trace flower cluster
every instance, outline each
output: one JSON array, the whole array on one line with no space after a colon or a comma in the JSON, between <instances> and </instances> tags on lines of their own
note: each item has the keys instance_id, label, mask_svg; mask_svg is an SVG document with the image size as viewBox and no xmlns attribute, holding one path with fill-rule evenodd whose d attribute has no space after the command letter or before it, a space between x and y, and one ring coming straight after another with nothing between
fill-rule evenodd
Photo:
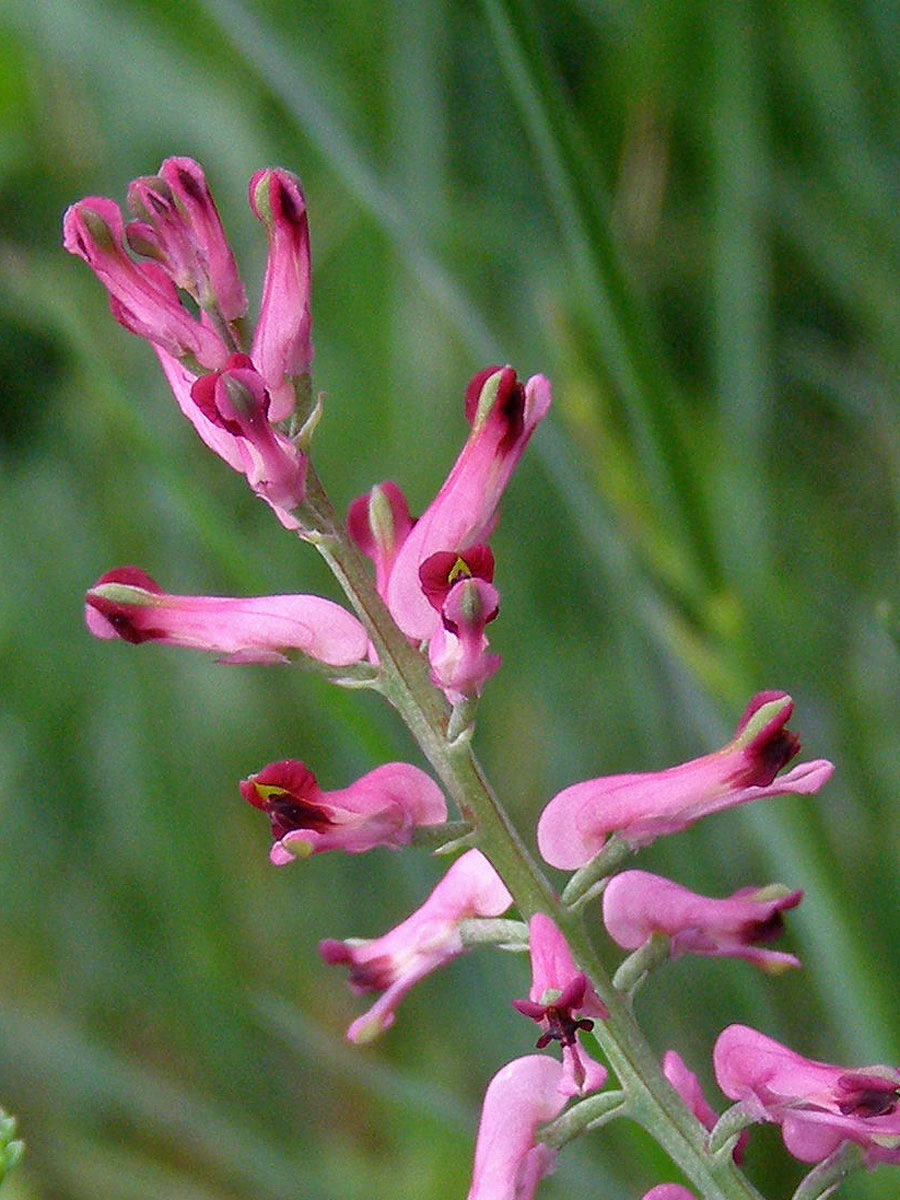
<instances>
[{"instance_id":1,"label":"flower cluster","mask_svg":"<svg viewBox=\"0 0 900 1200\"><path fill-rule=\"evenodd\" d=\"M576 873L559 899L540 869L512 835L470 752L474 704L501 661L489 648L486 631L500 609L491 539L503 493L534 431L550 409L550 383L540 374L521 382L511 366L489 366L472 377L463 399L469 433L447 477L417 520L395 481L380 482L350 503L343 526L323 500L310 458L310 440L319 412L310 387L309 241L305 201L295 176L277 169L256 172L250 183L250 209L266 228L268 255L259 313L249 343L244 340L245 293L202 171L191 159L173 158L128 189L129 223L111 200L93 196L70 207L64 219L64 245L87 262L107 289L114 318L151 343L181 409L207 445L242 475L286 527L315 544L329 557L358 616L329 599L304 594L238 598L169 595L136 566L108 571L86 593L85 620L93 635L206 649L230 663L284 663L301 656L337 683L379 687L395 702L464 819L463 832L449 829L444 791L424 770L406 762L383 763L340 789L323 791L311 769L295 758L270 763L240 782L241 796L269 819L276 866L331 850L353 853L429 840L445 851L466 847L414 912L380 937L320 941L324 962L347 966L351 991L379 995L346 1032L352 1043L368 1042L394 1024L398 1004L416 983L478 943L530 950L531 989L512 1005L540 1028L535 1049L559 1051L516 1058L498 1071L485 1092L468 1200L530 1200L564 1139L628 1109L637 1071L617 1039L641 1037L629 1008L636 985L662 960L686 954L740 958L773 973L800 965L794 956L767 946L803 893L778 885L744 888L725 898L709 898L644 870L614 871L624 856L713 813L775 795L816 793L834 769L824 758L790 766L801 747L787 727L794 704L785 692L762 691L750 700L731 739L722 749L668 769L575 781L549 800L536 823L537 848L548 866ZM739 1163L746 1138L742 1123L777 1121L789 1152L804 1162L819 1162L845 1142L857 1143L867 1164L900 1161L900 1070L879 1066L848 1070L809 1060L743 1025L723 1031L713 1053L716 1078L737 1107L719 1121L692 1072L673 1050L654 1069L662 1120L691 1121L665 1144L691 1146L704 1130L722 1136ZM602 924L617 947L629 952L612 981L603 972L581 913L602 890ZM654 1187L643 1200L691 1200L691 1192L675 1183ZM609 1069L595 1057L606 1050L619 1079L609 1088ZM672 1089L683 1100L682 1117L671 1117ZM654 1089L641 1079L643 1102Z\"/></svg>"}]
</instances>

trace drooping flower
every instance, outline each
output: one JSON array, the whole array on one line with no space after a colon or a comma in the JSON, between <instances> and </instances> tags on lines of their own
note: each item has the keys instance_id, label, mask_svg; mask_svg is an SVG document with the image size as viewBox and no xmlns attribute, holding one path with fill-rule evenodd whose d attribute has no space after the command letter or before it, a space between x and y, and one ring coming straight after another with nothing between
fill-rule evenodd
<instances>
[{"instance_id":1,"label":"drooping flower","mask_svg":"<svg viewBox=\"0 0 900 1200\"><path fill-rule=\"evenodd\" d=\"M372 487L371 491L354 499L348 507L346 524L349 535L358 548L374 564L376 589L384 600L386 596L388 579L396 557L414 523L410 516L405 498L400 488L391 480Z\"/></svg>"},{"instance_id":2,"label":"drooping flower","mask_svg":"<svg viewBox=\"0 0 900 1200\"><path fill-rule=\"evenodd\" d=\"M429 639L428 650L432 682L443 690L452 703L479 695L485 682L500 666L500 656L488 653L485 628L499 613L499 596L492 584L494 561L489 547L478 545L459 555L443 552L432 555L422 565L419 572L421 587L429 602L440 614L441 621Z\"/></svg>"},{"instance_id":3,"label":"drooping flower","mask_svg":"<svg viewBox=\"0 0 900 1200\"><path fill-rule=\"evenodd\" d=\"M404 921L386 934L374 939L323 940L318 948L327 963L345 963L350 967L349 986L357 993L379 991L383 993L367 1012L351 1023L346 1038L355 1043L368 1042L392 1025L397 1004L419 980L459 955L465 950L459 927L463 919L474 917L498 917L510 907L512 898L492 866L480 851L472 848L454 862L423 904Z\"/></svg>"},{"instance_id":4,"label":"drooping flower","mask_svg":"<svg viewBox=\"0 0 900 1200\"><path fill-rule=\"evenodd\" d=\"M843 1141L851 1140L863 1148L866 1165L873 1166L881 1162L900 1163L900 1068L879 1065L848 1069L806 1058L751 1028L737 1024L727 1027L717 1038L713 1059L717 1081L724 1094L741 1104L750 1119L780 1123L785 1146L794 1157L805 1162L816 1162L830 1155Z\"/></svg>"},{"instance_id":5,"label":"drooping flower","mask_svg":"<svg viewBox=\"0 0 900 1200\"><path fill-rule=\"evenodd\" d=\"M741 889L728 898L716 899L699 895L667 879L640 870L631 870L614 875L603 893L603 920L609 934L618 945L629 950L637 949L655 932L669 937L669 956L675 958L686 953L743 958L774 974L801 964L792 954L759 947L754 943L771 940L781 933L783 912L796 906L802 898L802 890L790 891L780 885Z\"/></svg>"},{"instance_id":6,"label":"drooping flower","mask_svg":"<svg viewBox=\"0 0 900 1200\"><path fill-rule=\"evenodd\" d=\"M309 372L312 355L310 336L310 258L308 220L305 199L297 179L292 173L280 169L266 169L255 173L249 183L249 200L252 211L265 225L268 242L268 256L258 319L254 333L251 358L265 381L272 399L272 420L281 420L291 414L295 400L292 379Z\"/></svg>"},{"instance_id":7,"label":"drooping flower","mask_svg":"<svg viewBox=\"0 0 900 1200\"><path fill-rule=\"evenodd\" d=\"M420 641L429 638L439 624L439 615L423 592L418 571L424 562L439 551L456 555L487 539L495 523L497 506L510 476L536 426L548 410L551 396L549 382L542 376L533 376L522 386L512 367L490 367L475 376L467 388L465 401L466 415L471 427L470 436L440 490L406 538L393 565L387 589L387 604L398 625L408 636Z\"/></svg>"},{"instance_id":8,"label":"drooping flower","mask_svg":"<svg viewBox=\"0 0 900 1200\"><path fill-rule=\"evenodd\" d=\"M358 620L338 604L313 595L281 595L240 598L165 594L153 580L137 567L123 567L106 572L86 594L85 621L96 637L111 639L117 637L134 644L153 641L211 651L231 663L285 663L293 650L331 666L347 666L366 658L367 633Z\"/></svg>"},{"instance_id":9,"label":"drooping flower","mask_svg":"<svg viewBox=\"0 0 900 1200\"><path fill-rule=\"evenodd\" d=\"M662 1062L662 1073L693 1114L707 1130L712 1130L718 1119L718 1115L709 1104L703 1093L696 1075L689 1070L677 1052L670 1050L665 1053ZM747 1139L747 1131L743 1130L737 1139L732 1155L737 1164L742 1163Z\"/></svg>"},{"instance_id":10,"label":"drooping flower","mask_svg":"<svg viewBox=\"0 0 900 1200\"><path fill-rule=\"evenodd\" d=\"M424 772L409 764L394 762L377 767L344 789L322 792L312 772L299 760L284 760L270 764L239 783L243 798L269 816L274 840L269 859L278 866L323 851L337 849L356 854L380 845L398 847L409 843L415 826L445 822L447 805L439 788Z\"/></svg>"},{"instance_id":11,"label":"drooping flower","mask_svg":"<svg viewBox=\"0 0 900 1200\"><path fill-rule=\"evenodd\" d=\"M249 356L236 354L228 358L221 370L199 377L191 387L191 399L196 409L214 426L232 439L232 450L252 489L266 501L287 528L298 528L302 522L291 513L304 501L307 466L306 456L297 445L273 427L269 420L270 399L261 375L257 372Z\"/></svg>"},{"instance_id":12,"label":"drooping flower","mask_svg":"<svg viewBox=\"0 0 900 1200\"><path fill-rule=\"evenodd\" d=\"M540 852L549 864L566 870L582 867L602 848L609 834L617 833L632 849L647 845L660 835L681 831L705 815L771 795L815 793L833 773L832 763L821 759L799 764L780 777L776 774L799 752L799 739L785 728L794 704L786 693L767 691L753 697L742 716L732 740L720 750L666 770L595 778L567 787L550 801L539 819L537 833Z\"/></svg>"},{"instance_id":13,"label":"drooping flower","mask_svg":"<svg viewBox=\"0 0 900 1200\"><path fill-rule=\"evenodd\" d=\"M606 1019L608 1011L591 986L585 974L576 968L565 939L549 916L543 913L535 913L529 923L532 982L528 1000L516 1000L512 1002L517 1011L537 1022L542 1031L536 1046L540 1050L553 1041L559 1041L563 1054L564 1072L559 1085L568 1096L599 1088L606 1079L606 1069L592 1059L578 1044L578 1030L593 1030L595 1019Z\"/></svg>"},{"instance_id":14,"label":"drooping flower","mask_svg":"<svg viewBox=\"0 0 900 1200\"><path fill-rule=\"evenodd\" d=\"M533 1200L538 1181L553 1170L556 1154L553 1148L536 1140L538 1127L557 1117L567 1101L561 1089L563 1066L555 1060L544 1056L523 1056L505 1065L491 1080L485 1094L476 1143L472 1182L466 1200Z\"/></svg>"}]
</instances>

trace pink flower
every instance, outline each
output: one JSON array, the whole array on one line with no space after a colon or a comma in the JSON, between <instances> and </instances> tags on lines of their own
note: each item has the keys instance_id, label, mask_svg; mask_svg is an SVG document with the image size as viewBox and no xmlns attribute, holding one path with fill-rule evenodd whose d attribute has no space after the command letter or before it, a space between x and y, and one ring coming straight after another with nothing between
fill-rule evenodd
<instances>
[{"instance_id":1,"label":"pink flower","mask_svg":"<svg viewBox=\"0 0 900 1200\"><path fill-rule=\"evenodd\" d=\"M727 1027L716 1041L713 1062L718 1085L729 1098L740 1103L751 1119L778 1122L787 1151L803 1162L816 1162L828 1156L846 1139L857 1143L864 1149L866 1165L873 1166L880 1162L900 1163L900 1069L881 1065L851 1069L807 1059L753 1029L738 1024Z\"/></svg>"},{"instance_id":2,"label":"pink flower","mask_svg":"<svg viewBox=\"0 0 900 1200\"><path fill-rule=\"evenodd\" d=\"M99 638L119 637L134 644L153 641L211 651L232 663L284 663L292 649L331 666L346 666L365 659L368 638L362 625L347 611L330 600L311 595L281 595L243 598L173 595L164 593L152 579L137 567L123 567L105 573L86 594L85 620L90 631Z\"/></svg>"},{"instance_id":3,"label":"pink flower","mask_svg":"<svg viewBox=\"0 0 900 1200\"><path fill-rule=\"evenodd\" d=\"M372 487L371 491L354 499L348 507L346 524L349 535L358 548L374 564L376 589L384 600L389 576L397 555L414 524L401 489L390 480Z\"/></svg>"},{"instance_id":4,"label":"pink flower","mask_svg":"<svg viewBox=\"0 0 900 1200\"><path fill-rule=\"evenodd\" d=\"M128 187L128 207L137 219L126 226L125 237L128 245L136 254L155 259L177 287L191 295L203 310L216 310L230 323L246 314L247 303L236 265L201 167L188 157L173 157L163 161L157 176L138 177Z\"/></svg>"},{"instance_id":5,"label":"pink flower","mask_svg":"<svg viewBox=\"0 0 900 1200\"><path fill-rule=\"evenodd\" d=\"M498 917L510 907L512 898L492 866L480 851L472 848L455 861L424 903L397 927L377 939L323 940L318 949L327 963L346 963L350 968L349 985L356 993L383 991L382 995L369 1010L350 1025L346 1037L357 1044L371 1040L392 1024L398 1003L419 980L462 953L464 949L458 926L465 917Z\"/></svg>"},{"instance_id":6,"label":"pink flower","mask_svg":"<svg viewBox=\"0 0 900 1200\"><path fill-rule=\"evenodd\" d=\"M308 222L305 199L296 176L281 168L256 171L249 183L249 200L252 211L265 224L268 242L268 256L258 320L254 334L251 356L272 397L272 420L280 420L289 416L294 409L294 392L291 379L309 372L312 355L310 340L310 257Z\"/></svg>"},{"instance_id":7,"label":"pink flower","mask_svg":"<svg viewBox=\"0 0 900 1200\"><path fill-rule=\"evenodd\" d=\"M457 555L487 538L495 523L497 506L511 474L535 428L546 413L550 403L550 383L542 376L533 376L522 386L511 367L492 367L476 375L470 383L465 397L466 415L471 427L471 434L445 482L402 545L391 572L387 590L387 604L402 631L416 640L428 639L438 626L439 616L422 591L418 569L432 555L442 551Z\"/></svg>"},{"instance_id":8,"label":"pink flower","mask_svg":"<svg viewBox=\"0 0 900 1200\"><path fill-rule=\"evenodd\" d=\"M476 1144L472 1181L466 1200L532 1200L539 1180L551 1172L555 1163L556 1150L536 1140L537 1128L558 1116L567 1101L560 1087L563 1073L562 1064L544 1056L526 1056L508 1063L493 1077L485 1093Z\"/></svg>"},{"instance_id":9,"label":"pink flower","mask_svg":"<svg viewBox=\"0 0 900 1200\"><path fill-rule=\"evenodd\" d=\"M669 954L672 959L686 953L743 958L774 974L800 963L792 954L757 947L753 943L776 938L782 929L782 912L798 905L804 893L773 885L767 888L745 888L724 899L706 898L667 879L639 870L621 872L611 879L603 894L603 920L610 935L619 946L629 950L637 949L654 933L664 934L670 939Z\"/></svg>"},{"instance_id":10,"label":"pink flower","mask_svg":"<svg viewBox=\"0 0 900 1200\"><path fill-rule=\"evenodd\" d=\"M718 1115L709 1104L703 1093L696 1075L689 1070L677 1052L670 1050L663 1056L662 1071L665 1077L693 1114L707 1130L712 1130L718 1119ZM745 1129L739 1136L732 1153L735 1162L739 1164L743 1161L747 1133Z\"/></svg>"},{"instance_id":11,"label":"pink flower","mask_svg":"<svg viewBox=\"0 0 900 1200\"><path fill-rule=\"evenodd\" d=\"M546 914L536 913L529 922L532 983L528 1000L516 1000L512 1002L517 1011L537 1022L543 1031L536 1046L540 1050L553 1041L559 1041L563 1054L564 1072L559 1085L568 1096L599 1088L606 1079L606 1070L580 1049L577 1035L579 1030L592 1031L595 1018L605 1019L609 1012L597 996L583 972L577 970L566 942L554 923Z\"/></svg>"},{"instance_id":12,"label":"pink flower","mask_svg":"<svg viewBox=\"0 0 900 1200\"><path fill-rule=\"evenodd\" d=\"M485 628L498 614L499 596L492 584L494 561L489 546L475 546L459 555L448 552L440 552L429 557L422 565L419 572L422 590L429 602L440 614L441 622L431 635L428 648L432 682L455 704L464 698L478 696L485 682L500 666L500 655L488 654Z\"/></svg>"},{"instance_id":13,"label":"pink flower","mask_svg":"<svg viewBox=\"0 0 900 1200\"><path fill-rule=\"evenodd\" d=\"M113 201L100 197L88 197L71 206L63 217L64 248L85 260L108 291L110 307L114 317L128 330L155 343L177 359L189 358L207 369L215 369L223 364L230 352L219 336L209 325L194 317L182 306L169 274L157 262L135 262L124 249L124 224L120 210Z\"/></svg>"},{"instance_id":14,"label":"pink flower","mask_svg":"<svg viewBox=\"0 0 900 1200\"><path fill-rule=\"evenodd\" d=\"M306 457L296 445L272 426L269 420L270 399L263 380L248 355L236 354L229 357L221 370L198 378L191 387L191 399L196 410L212 425L231 438L231 454L236 458L252 489L267 502L286 528L299 528L301 523L292 513L304 500L307 465Z\"/></svg>"},{"instance_id":15,"label":"pink flower","mask_svg":"<svg viewBox=\"0 0 900 1200\"><path fill-rule=\"evenodd\" d=\"M831 763L822 759L800 764L777 779L777 772L799 752L799 740L785 728L794 706L790 697L783 693L768 691L754 695L741 718L732 741L716 752L663 771L601 777L573 785L554 796L539 818L537 834L541 854L549 864L568 870L584 866L603 846L608 835L616 832L632 849L647 845L660 835L680 831L707 814L769 796L791 793L806 794L816 792L834 771Z\"/></svg>"},{"instance_id":16,"label":"pink flower","mask_svg":"<svg viewBox=\"0 0 900 1200\"><path fill-rule=\"evenodd\" d=\"M329 792L321 791L313 774L299 760L284 760L270 764L240 783L241 794L248 802L265 812L270 820L274 842L269 856L276 866L334 848L355 854L379 845L396 847L408 844L415 826L445 822L446 806L441 790L425 773L408 763L388 763L366 774L346 788Z\"/></svg>"}]
</instances>

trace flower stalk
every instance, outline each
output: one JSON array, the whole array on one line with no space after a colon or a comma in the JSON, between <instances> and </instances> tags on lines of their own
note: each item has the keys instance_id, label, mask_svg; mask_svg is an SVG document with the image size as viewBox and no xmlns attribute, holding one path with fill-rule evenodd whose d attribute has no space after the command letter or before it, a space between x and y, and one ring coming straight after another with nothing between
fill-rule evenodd
<instances>
[{"instance_id":1,"label":"flower stalk","mask_svg":"<svg viewBox=\"0 0 900 1200\"><path fill-rule=\"evenodd\" d=\"M476 828L476 842L501 876L524 920L541 911L550 915L566 940L578 964L609 1011L609 1017L595 1026L595 1034L626 1096L628 1114L649 1131L707 1200L760 1200L760 1194L730 1160L711 1155L707 1147L707 1133L664 1078L656 1056L631 1013L629 1000L614 987L579 914L563 906L491 789L466 738L448 740L450 707L430 681L427 661L397 627L375 587L366 564L344 530L316 474L310 464L305 503L306 537L325 558L371 638L382 671L378 686L403 719L465 820ZM629 849L621 843L614 847L623 858ZM607 1119L620 1114L621 1105L613 1108Z\"/></svg>"}]
</instances>

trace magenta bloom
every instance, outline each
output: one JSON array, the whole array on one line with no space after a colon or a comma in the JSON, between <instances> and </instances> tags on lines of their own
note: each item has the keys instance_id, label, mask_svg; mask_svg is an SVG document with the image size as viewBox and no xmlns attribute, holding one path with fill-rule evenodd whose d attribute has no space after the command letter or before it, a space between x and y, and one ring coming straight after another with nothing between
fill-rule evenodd
<instances>
[{"instance_id":1,"label":"magenta bloom","mask_svg":"<svg viewBox=\"0 0 900 1200\"><path fill-rule=\"evenodd\" d=\"M125 239L130 249L136 254L156 260L177 287L192 296L203 311L217 310L229 323L245 315L247 303L235 262L202 170L197 163L187 157L173 157L162 162L158 175L133 180L128 189L128 207L137 219L126 226Z\"/></svg>"},{"instance_id":2,"label":"magenta bloom","mask_svg":"<svg viewBox=\"0 0 900 1200\"><path fill-rule=\"evenodd\" d=\"M745 888L724 899L706 898L667 879L639 870L621 872L612 878L603 894L603 920L610 935L619 946L629 950L637 949L654 933L664 934L670 939L669 952L671 959L686 953L743 958L774 974L801 964L792 954L757 947L754 943L776 938L782 930L782 912L797 905L804 894L799 890L791 891L778 885L762 888Z\"/></svg>"},{"instance_id":3,"label":"magenta bloom","mask_svg":"<svg viewBox=\"0 0 900 1200\"><path fill-rule=\"evenodd\" d=\"M169 273L156 262L135 262L124 248L125 228L120 210L113 201L100 197L87 197L68 208L63 221L64 247L87 263L107 290L112 314L126 329L160 346L177 359L189 358L204 368L215 369L223 364L229 352L219 335L210 327L190 314L182 305Z\"/></svg>"},{"instance_id":4,"label":"magenta bloom","mask_svg":"<svg viewBox=\"0 0 900 1200\"><path fill-rule=\"evenodd\" d=\"M137 567L122 567L105 573L86 594L85 620L90 631L97 637L108 639L119 637L134 644L153 641L211 651L231 663L286 663L288 653L295 650L330 666L346 666L366 659L367 633L357 619L339 605L327 599L309 595L281 595L243 598L173 595L164 593L150 577Z\"/></svg>"},{"instance_id":5,"label":"magenta bloom","mask_svg":"<svg viewBox=\"0 0 900 1200\"><path fill-rule=\"evenodd\" d=\"M816 1162L828 1156L846 1139L857 1143L864 1149L866 1165L873 1166L881 1162L900 1164L900 1069L881 1065L849 1069L808 1059L751 1028L735 1024L726 1028L716 1041L713 1060L716 1077L722 1092L742 1105L751 1119L780 1123L787 1151L803 1162Z\"/></svg>"},{"instance_id":6,"label":"magenta bloom","mask_svg":"<svg viewBox=\"0 0 900 1200\"><path fill-rule=\"evenodd\" d=\"M602 848L609 834L616 833L633 849L649 844L660 835L681 831L705 815L769 796L791 793L807 794L816 792L832 774L833 764L822 759L800 764L778 778L777 774L800 750L798 739L785 728L794 704L785 693L768 691L754 695L742 716L732 740L720 750L664 771L600 777L570 786L556 795L542 812L537 829L538 844L543 858L554 867L573 869L583 866Z\"/></svg>"},{"instance_id":7,"label":"magenta bloom","mask_svg":"<svg viewBox=\"0 0 900 1200\"><path fill-rule=\"evenodd\" d=\"M696 1075L689 1070L677 1052L670 1050L664 1056L662 1062L662 1071L665 1077L684 1102L688 1108L707 1130L713 1130L719 1115L712 1109L703 1093ZM740 1164L743 1160L747 1137L747 1131L743 1130L737 1140L732 1155L736 1163Z\"/></svg>"},{"instance_id":8,"label":"magenta bloom","mask_svg":"<svg viewBox=\"0 0 900 1200\"><path fill-rule=\"evenodd\" d=\"M485 1093L476 1144L472 1181L466 1200L533 1200L538 1181L553 1170L557 1151L535 1139L537 1128L558 1116L567 1101L561 1089L563 1067L556 1060L543 1056L526 1056L507 1063L491 1080Z\"/></svg>"},{"instance_id":9,"label":"magenta bloom","mask_svg":"<svg viewBox=\"0 0 900 1200\"><path fill-rule=\"evenodd\" d=\"M492 866L480 851L472 848L454 862L423 904L398 926L376 939L323 940L319 946L320 954L327 963L345 963L350 967L349 986L357 993L383 991L382 995L369 1010L350 1025L346 1035L351 1042L359 1043L371 1040L392 1025L397 1004L419 980L462 953L465 949L459 931L460 920L473 917L498 917L510 907L512 898Z\"/></svg>"},{"instance_id":10,"label":"magenta bloom","mask_svg":"<svg viewBox=\"0 0 900 1200\"><path fill-rule=\"evenodd\" d=\"M212 426L231 439L229 461L235 460L253 490L267 502L286 528L299 528L300 522L291 512L304 501L307 465L306 456L295 444L272 426L269 419L270 399L263 380L248 355L236 354L229 357L221 370L198 378L191 386L190 395L194 407Z\"/></svg>"},{"instance_id":11,"label":"magenta bloom","mask_svg":"<svg viewBox=\"0 0 900 1200\"><path fill-rule=\"evenodd\" d=\"M529 922L532 983L528 1000L512 1000L517 1011L537 1022L543 1031L536 1044L540 1050L553 1041L558 1041L562 1047L564 1070L560 1085L567 1096L599 1088L606 1079L606 1070L578 1047L578 1030L592 1031L595 1018L605 1019L609 1012L597 996L583 972L577 970L566 942L552 920L546 914L536 913Z\"/></svg>"},{"instance_id":12,"label":"magenta bloom","mask_svg":"<svg viewBox=\"0 0 900 1200\"><path fill-rule=\"evenodd\" d=\"M419 576L420 565L439 551L458 555L488 537L495 523L497 506L510 476L538 422L545 416L550 403L550 384L543 376L533 376L522 386L511 367L491 367L474 376L466 391L465 408L472 432L444 484L403 543L390 576L387 592L387 604L401 629L416 641L429 638L439 624L439 615L423 593Z\"/></svg>"},{"instance_id":13,"label":"magenta bloom","mask_svg":"<svg viewBox=\"0 0 900 1200\"><path fill-rule=\"evenodd\" d=\"M383 599L386 597L388 580L397 555L414 524L401 489L391 481L373 486L370 492L355 498L348 507L346 524L349 535L359 549L374 564L376 589Z\"/></svg>"},{"instance_id":14,"label":"magenta bloom","mask_svg":"<svg viewBox=\"0 0 900 1200\"><path fill-rule=\"evenodd\" d=\"M254 334L251 356L272 397L271 419L278 421L291 415L295 401L292 379L309 371L312 355L310 339L310 251L306 203L297 178L285 170L269 169L256 172L249 183L249 200L252 211L265 225L268 242L268 256L258 319Z\"/></svg>"},{"instance_id":15,"label":"magenta bloom","mask_svg":"<svg viewBox=\"0 0 900 1200\"><path fill-rule=\"evenodd\" d=\"M270 764L240 783L241 794L247 801L264 812L270 820L274 842L270 852L271 861L278 866L322 851L338 849L355 854L380 845L396 847L408 844L415 826L441 823L446 820L446 804L440 789L422 770L405 763L389 763L375 769L343 789L323 793L314 776L299 760L284 760Z\"/></svg>"}]
</instances>

